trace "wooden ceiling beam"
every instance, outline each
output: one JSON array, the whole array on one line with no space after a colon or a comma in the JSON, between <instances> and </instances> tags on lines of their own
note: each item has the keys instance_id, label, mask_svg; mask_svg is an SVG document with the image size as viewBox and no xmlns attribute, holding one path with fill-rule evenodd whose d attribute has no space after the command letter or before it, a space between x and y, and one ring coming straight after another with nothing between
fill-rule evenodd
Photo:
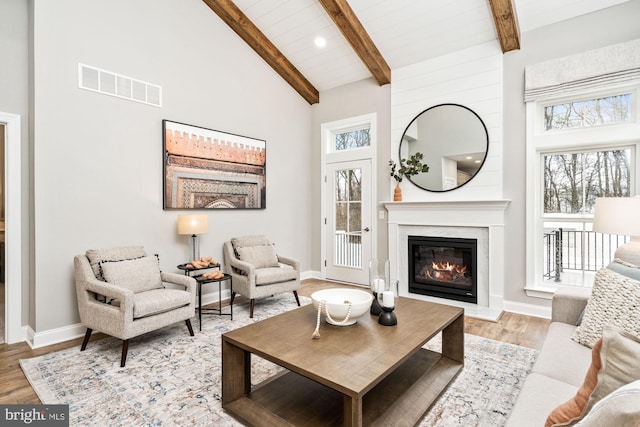
<instances>
[{"instance_id":1,"label":"wooden ceiling beam","mask_svg":"<svg viewBox=\"0 0 640 427\"><path fill-rule=\"evenodd\" d=\"M361 59L374 77L380 86L390 83L391 79L391 72L389 66L349 5L346 0L319 0L319 1L350 44L356 53Z\"/></svg>"},{"instance_id":2,"label":"wooden ceiling beam","mask_svg":"<svg viewBox=\"0 0 640 427\"><path fill-rule=\"evenodd\" d=\"M286 81L310 104L314 104L319 102L319 92L293 65L279 50L231 0L203 0L206 5L214 12L260 56L265 61Z\"/></svg>"},{"instance_id":3,"label":"wooden ceiling beam","mask_svg":"<svg viewBox=\"0 0 640 427\"><path fill-rule=\"evenodd\" d=\"M502 51L504 53L514 50L520 49L520 33L514 3L513 5L513 0L489 0L489 2Z\"/></svg>"}]
</instances>

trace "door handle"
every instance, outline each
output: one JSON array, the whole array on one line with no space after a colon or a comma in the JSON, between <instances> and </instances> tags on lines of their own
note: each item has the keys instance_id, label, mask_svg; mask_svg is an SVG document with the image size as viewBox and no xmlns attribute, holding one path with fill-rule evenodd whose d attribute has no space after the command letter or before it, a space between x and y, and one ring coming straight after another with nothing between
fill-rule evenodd
<instances>
[{"instance_id":1,"label":"door handle","mask_svg":"<svg viewBox=\"0 0 640 427\"><path fill-rule=\"evenodd\" d=\"M365 227L363 230L363 231L368 232L370 231L369 227Z\"/></svg>"}]
</instances>

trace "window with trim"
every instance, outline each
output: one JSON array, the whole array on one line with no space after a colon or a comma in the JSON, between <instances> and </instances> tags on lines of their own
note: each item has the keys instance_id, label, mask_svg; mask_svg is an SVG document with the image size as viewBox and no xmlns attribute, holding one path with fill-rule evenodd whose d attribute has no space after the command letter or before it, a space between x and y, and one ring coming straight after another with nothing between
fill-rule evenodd
<instances>
[{"instance_id":1,"label":"window with trim","mask_svg":"<svg viewBox=\"0 0 640 427\"><path fill-rule=\"evenodd\" d=\"M528 212L527 226L530 230L527 246L528 250L528 289L555 289L558 285L591 286L596 271L610 263L617 247L627 242L630 237L596 233L592 231L593 212L596 197L628 197L636 194L640 137L638 130L638 85L621 90L593 93L577 94L567 97L527 102L527 127L528 175L533 174L527 188L528 205L534 208Z\"/></svg>"}]
</instances>

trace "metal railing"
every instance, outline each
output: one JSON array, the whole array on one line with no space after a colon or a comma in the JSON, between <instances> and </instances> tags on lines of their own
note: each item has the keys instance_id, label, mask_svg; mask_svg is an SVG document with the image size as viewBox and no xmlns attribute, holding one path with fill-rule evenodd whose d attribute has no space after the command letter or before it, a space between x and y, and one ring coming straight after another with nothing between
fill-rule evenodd
<instances>
[{"instance_id":1,"label":"metal railing","mask_svg":"<svg viewBox=\"0 0 640 427\"><path fill-rule=\"evenodd\" d=\"M354 268L361 268L362 264L362 231L352 232L336 231L335 236L334 261L335 265Z\"/></svg>"},{"instance_id":2,"label":"metal railing","mask_svg":"<svg viewBox=\"0 0 640 427\"><path fill-rule=\"evenodd\" d=\"M607 265L613 260L616 249L630 240L630 236L604 234L591 231L569 230L560 228L544 233L543 238L544 253L543 274L544 279L552 279L557 282L561 282L561 273L565 270L588 271L595 271Z\"/></svg>"}]
</instances>

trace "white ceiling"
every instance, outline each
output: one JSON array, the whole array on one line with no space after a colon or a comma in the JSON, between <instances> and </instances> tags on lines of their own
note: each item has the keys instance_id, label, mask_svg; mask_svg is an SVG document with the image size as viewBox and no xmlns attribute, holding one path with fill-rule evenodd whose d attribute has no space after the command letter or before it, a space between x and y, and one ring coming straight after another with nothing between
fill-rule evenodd
<instances>
[{"instance_id":1,"label":"white ceiling","mask_svg":"<svg viewBox=\"0 0 640 427\"><path fill-rule=\"evenodd\" d=\"M488 0L348 0L349 4L380 51L392 70L493 40L498 40ZM320 91L326 90L370 77L370 73L345 39L317 0L234 0L236 4L310 82ZM618 4L629 0L514 0L516 11L521 32L527 31ZM327 39L327 46L321 49L314 46L314 40L318 35Z\"/></svg>"}]
</instances>

